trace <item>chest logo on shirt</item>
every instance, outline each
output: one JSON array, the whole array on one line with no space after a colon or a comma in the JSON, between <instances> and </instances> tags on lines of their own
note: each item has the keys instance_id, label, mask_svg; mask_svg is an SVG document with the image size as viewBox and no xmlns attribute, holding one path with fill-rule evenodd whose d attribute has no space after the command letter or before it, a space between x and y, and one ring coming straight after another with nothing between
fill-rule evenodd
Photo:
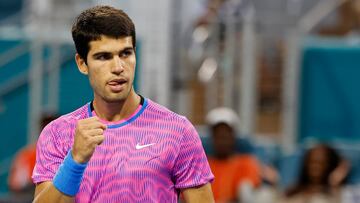
<instances>
[{"instance_id":1,"label":"chest logo on shirt","mask_svg":"<svg viewBox=\"0 0 360 203\"><path fill-rule=\"evenodd\" d=\"M156 143L147 144L143 145L140 145L138 142L137 145L135 147L137 150L145 148L156 144Z\"/></svg>"}]
</instances>

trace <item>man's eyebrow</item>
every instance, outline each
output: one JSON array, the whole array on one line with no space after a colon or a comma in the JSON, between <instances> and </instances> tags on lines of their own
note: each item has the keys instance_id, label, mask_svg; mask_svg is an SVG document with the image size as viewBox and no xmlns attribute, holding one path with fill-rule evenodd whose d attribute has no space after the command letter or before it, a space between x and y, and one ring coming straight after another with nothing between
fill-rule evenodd
<instances>
[{"instance_id":1,"label":"man's eyebrow","mask_svg":"<svg viewBox=\"0 0 360 203\"><path fill-rule=\"evenodd\" d=\"M121 52L130 51L134 51L134 48L132 47L125 47L124 49L120 50L120 54Z\"/></svg>"},{"instance_id":2,"label":"man's eyebrow","mask_svg":"<svg viewBox=\"0 0 360 203\"><path fill-rule=\"evenodd\" d=\"M99 51L101 52L97 52L92 55L93 57L97 57L98 56L112 54L112 52L106 51ZM132 47L125 47L125 48L119 51L119 53L122 53L128 51L134 51L134 48Z\"/></svg>"}]
</instances>

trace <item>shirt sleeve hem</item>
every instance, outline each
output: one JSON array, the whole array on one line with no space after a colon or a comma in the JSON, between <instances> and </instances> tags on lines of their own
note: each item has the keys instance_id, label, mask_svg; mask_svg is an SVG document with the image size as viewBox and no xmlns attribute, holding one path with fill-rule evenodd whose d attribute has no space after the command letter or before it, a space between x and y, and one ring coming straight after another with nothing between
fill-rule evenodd
<instances>
[{"instance_id":1,"label":"shirt sleeve hem","mask_svg":"<svg viewBox=\"0 0 360 203\"><path fill-rule=\"evenodd\" d=\"M37 184L48 181L52 181L52 178L48 177L43 177L45 178L41 178L33 179L33 183L36 184Z\"/></svg>"},{"instance_id":2,"label":"shirt sleeve hem","mask_svg":"<svg viewBox=\"0 0 360 203\"><path fill-rule=\"evenodd\" d=\"M191 188L195 187L202 186L208 183L212 183L214 179L213 177L209 178L208 178L198 182L190 184L185 184L175 185L175 188L180 189L184 189Z\"/></svg>"}]
</instances>

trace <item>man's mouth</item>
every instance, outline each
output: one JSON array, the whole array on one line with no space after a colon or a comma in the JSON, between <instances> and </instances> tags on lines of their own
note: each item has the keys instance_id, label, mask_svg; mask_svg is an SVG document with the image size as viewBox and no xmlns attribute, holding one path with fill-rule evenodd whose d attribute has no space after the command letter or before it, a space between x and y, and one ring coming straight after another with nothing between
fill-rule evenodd
<instances>
[{"instance_id":1,"label":"man's mouth","mask_svg":"<svg viewBox=\"0 0 360 203\"><path fill-rule=\"evenodd\" d=\"M114 92L118 92L122 91L124 87L127 82L127 80L123 79L115 79L113 80L112 80L107 83L112 91Z\"/></svg>"}]
</instances>

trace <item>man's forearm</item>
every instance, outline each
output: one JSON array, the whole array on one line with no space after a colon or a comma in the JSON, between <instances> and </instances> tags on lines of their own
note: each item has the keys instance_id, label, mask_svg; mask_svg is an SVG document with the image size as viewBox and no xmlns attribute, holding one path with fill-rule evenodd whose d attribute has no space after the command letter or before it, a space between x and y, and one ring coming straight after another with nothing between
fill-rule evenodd
<instances>
[{"instance_id":1,"label":"man's forearm","mask_svg":"<svg viewBox=\"0 0 360 203\"><path fill-rule=\"evenodd\" d=\"M33 203L46 203L50 202L55 203L74 203L74 197L68 196L62 193L58 190L56 189L52 183L53 182L45 182L36 186L35 193L35 197Z\"/></svg>"}]
</instances>

